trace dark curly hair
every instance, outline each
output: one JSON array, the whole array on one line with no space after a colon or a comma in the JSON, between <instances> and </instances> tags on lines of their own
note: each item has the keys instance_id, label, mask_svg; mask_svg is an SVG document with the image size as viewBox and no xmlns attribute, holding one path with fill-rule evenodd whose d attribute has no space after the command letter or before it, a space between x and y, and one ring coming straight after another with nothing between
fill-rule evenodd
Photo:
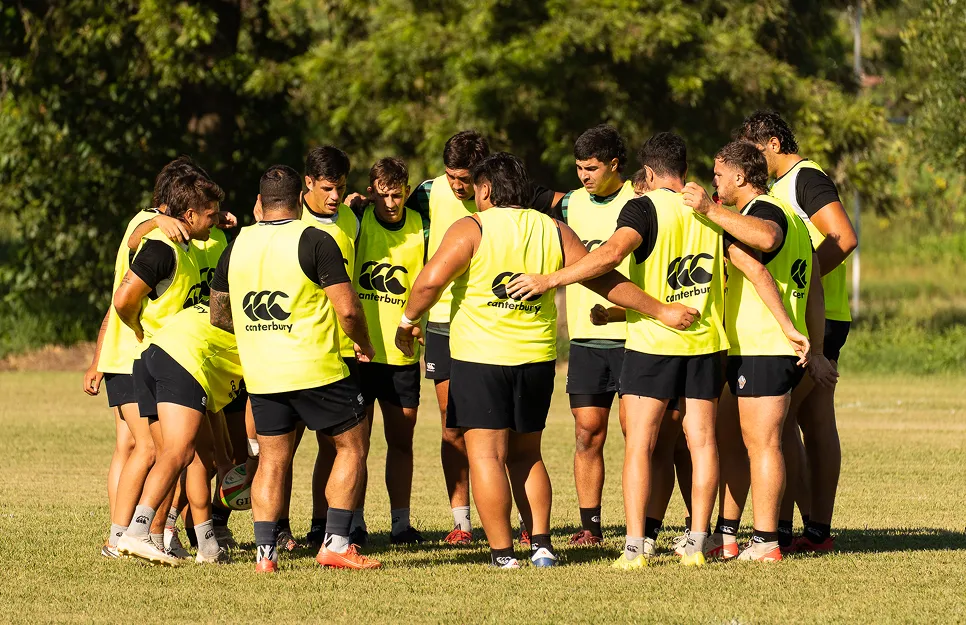
<instances>
[{"instance_id":1,"label":"dark curly hair","mask_svg":"<svg viewBox=\"0 0 966 625\"><path fill-rule=\"evenodd\" d=\"M600 124L585 131L579 136L574 146L574 156L576 160L586 160L595 158L604 163L608 163L613 159L617 159L619 172L623 171L627 160L625 143L618 131L610 125Z\"/></svg>"},{"instance_id":2,"label":"dark curly hair","mask_svg":"<svg viewBox=\"0 0 966 625\"><path fill-rule=\"evenodd\" d=\"M796 154L799 149L795 136L788 124L778 113L768 110L760 110L753 113L745 119L741 126L735 133L735 139L749 141L755 144L764 145L773 137L778 139L781 147L779 153L784 154Z\"/></svg>"},{"instance_id":3,"label":"dark curly hair","mask_svg":"<svg viewBox=\"0 0 966 625\"><path fill-rule=\"evenodd\" d=\"M742 140L738 140L725 145L715 156L715 160L720 160L727 165L741 171L748 182L761 193L767 193L768 174L767 163L762 153L755 144Z\"/></svg>"}]
</instances>

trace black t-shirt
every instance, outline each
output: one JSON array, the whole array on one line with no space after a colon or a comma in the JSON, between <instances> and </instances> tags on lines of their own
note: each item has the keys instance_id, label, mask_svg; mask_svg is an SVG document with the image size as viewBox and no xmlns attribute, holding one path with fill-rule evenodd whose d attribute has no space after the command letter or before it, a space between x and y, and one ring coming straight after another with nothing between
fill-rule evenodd
<instances>
[{"instance_id":1,"label":"black t-shirt","mask_svg":"<svg viewBox=\"0 0 966 625\"><path fill-rule=\"evenodd\" d=\"M656 244L658 225L656 214L656 208L649 197L638 197L628 201L621 210L617 221L616 228L628 227L634 229L641 237L644 242L633 252L635 261L638 265L645 261L653 250Z\"/></svg>"},{"instance_id":2,"label":"black t-shirt","mask_svg":"<svg viewBox=\"0 0 966 625\"><path fill-rule=\"evenodd\" d=\"M308 279L323 288L349 282L345 262L338 246L331 236L318 228L310 227L305 229L299 240L298 249L298 259L301 270ZM237 238L226 248L219 260L211 285L211 291L229 292L228 273L231 253ZM271 227L289 222L290 220L282 221L265 221L254 227Z\"/></svg>"},{"instance_id":3,"label":"black t-shirt","mask_svg":"<svg viewBox=\"0 0 966 625\"><path fill-rule=\"evenodd\" d=\"M131 263L130 270L151 288L150 299L156 299L158 295L156 290L158 285L164 280L170 278L176 269L176 258L175 251L168 245L158 240L148 239L143 244Z\"/></svg>"},{"instance_id":4,"label":"black t-shirt","mask_svg":"<svg viewBox=\"0 0 966 625\"><path fill-rule=\"evenodd\" d=\"M783 211L777 206L769 202L754 200L745 214L754 217L773 222L780 227L782 235L782 241L776 249L770 252L759 254L760 259L763 264L767 264L776 257L783 247L788 229L788 221ZM728 232L723 231L724 249L726 250L738 240Z\"/></svg>"},{"instance_id":5,"label":"black t-shirt","mask_svg":"<svg viewBox=\"0 0 966 625\"><path fill-rule=\"evenodd\" d=\"M816 169L808 167L800 170L796 179L795 191L798 204L809 218L825 206L833 202L840 202L840 198L834 183L826 174Z\"/></svg>"}]
</instances>

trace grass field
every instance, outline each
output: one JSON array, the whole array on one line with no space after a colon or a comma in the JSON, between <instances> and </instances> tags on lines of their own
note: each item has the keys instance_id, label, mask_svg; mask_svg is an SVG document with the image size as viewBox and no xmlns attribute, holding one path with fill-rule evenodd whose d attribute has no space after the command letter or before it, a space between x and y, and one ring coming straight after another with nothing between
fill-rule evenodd
<instances>
[{"instance_id":1,"label":"grass field","mask_svg":"<svg viewBox=\"0 0 966 625\"><path fill-rule=\"evenodd\" d=\"M645 570L625 574L606 568L622 546L620 482L621 440L616 427L608 444L608 475L604 503L605 549L564 547L578 520L572 474L573 431L565 394L557 392L543 447L555 488L554 539L565 565L553 570L494 571L485 566L489 559L482 540L467 549L439 544L451 524L438 457L438 418L430 386L424 387L424 408L417 431L413 521L433 542L414 549L388 546L388 502L381 480L385 444L378 434L372 447L367 517L373 539L369 552L384 561L384 570L363 573L319 570L308 551L283 559L279 576L258 577L254 574L250 515L236 512L230 526L248 549L236 554L236 564L220 567L152 568L135 561L106 561L97 554L109 526L104 481L114 436L105 398L89 399L80 393L80 373L1 373L0 378L0 558L0 622L363 622L694 622L698 623L931 622L966 622L966 545L963 490L966 483L963 440L966 436L966 377L855 377L842 380L839 417L845 460L835 524L840 552L824 557L793 556L774 566L716 563L699 570L685 569L667 555ZM310 509L309 478L314 450L308 445L297 455L292 524L297 536L307 531ZM663 547L682 527L683 507L676 494L661 541Z\"/></svg>"}]
</instances>

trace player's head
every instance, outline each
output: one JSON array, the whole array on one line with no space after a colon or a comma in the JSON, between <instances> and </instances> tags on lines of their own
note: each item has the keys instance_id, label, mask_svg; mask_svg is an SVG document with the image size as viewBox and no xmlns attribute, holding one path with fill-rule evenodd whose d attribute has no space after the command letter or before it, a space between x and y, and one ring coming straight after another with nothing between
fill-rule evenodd
<instances>
[{"instance_id":1,"label":"player's head","mask_svg":"<svg viewBox=\"0 0 966 625\"><path fill-rule=\"evenodd\" d=\"M737 205L739 194L745 192L757 195L767 193L768 170L766 161L761 151L752 143L740 140L729 143L720 150L715 157L713 183L721 202L726 205Z\"/></svg>"},{"instance_id":2,"label":"player's head","mask_svg":"<svg viewBox=\"0 0 966 625\"><path fill-rule=\"evenodd\" d=\"M298 215L301 209L300 200L300 194L302 190L300 177L293 168L283 165L273 165L267 169L260 179L259 192L263 213L265 219L276 219Z\"/></svg>"},{"instance_id":3,"label":"player's head","mask_svg":"<svg viewBox=\"0 0 966 625\"><path fill-rule=\"evenodd\" d=\"M378 160L370 169L368 195L373 203L376 214L381 220L390 223L400 222L405 214L404 204L410 192L408 168L403 160L393 157L385 157Z\"/></svg>"},{"instance_id":4,"label":"player's head","mask_svg":"<svg viewBox=\"0 0 966 625\"><path fill-rule=\"evenodd\" d=\"M606 124L601 124L585 131L579 136L574 146L574 153L578 178L589 193L594 194L610 187L615 180L620 180L620 176L626 162L626 145L616 129Z\"/></svg>"},{"instance_id":5,"label":"player's head","mask_svg":"<svg viewBox=\"0 0 966 625\"><path fill-rule=\"evenodd\" d=\"M639 197L648 191L646 179L646 170L642 168L636 171L632 178L632 184L635 195Z\"/></svg>"},{"instance_id":6,"label":"player's head","mask_svg":"<svg viewBox=\"0 0 966 625\"><path fill-rule=\"evenodd\" d=\"M787 122L777 112L766 110L759 110L747 117L735 133L735 138L751 142L763 151L771 175L777 171L777 155L786 155L797 154L799 149L795 136Z\"/></svg>"},{"instance_id":7,"label":"player's head","mask_svg":"<svg viewBox=\"0 0 966 625\"><path fill-rule=\"evenodd\" d=\"M494 206L505 207L528 207L532 196L532 187L524 164L517 156L504 152L498 152L487 157L473 167L472 174L474 193L477 208L482 211Z\"/></svg>"},{"instance_id":8,"label":"player's head","mask_svg":"<svg viewBox=\"0 0 966 625\"><path fill-rule=\"evenodd\" d=\"M168 189L167 206L169 215L179 219L186 224L191 239L208 240L211 228L218 223L220 203L224 198L224 192L219 186L198 171L192 171L173 178Z\"/></svg>"},{"instance_id":9,"label":"player's head","mask_svg":"<svg viewBox=\"0 0 966 625\"><path fill-rule=\"evenodd\" d=\"M167 205L172 184L177 177L190 173L199 173L204 177L210 179L210 176L187 155L182 155L165 165L158 174L155 180L152 202L154 207L159 208Z\"/></svg>"},{"instance_id":10,"label":"player's head","mask_svg":"<svg viewBox=\"0 0 966 625\"><path fill-rule=\"evenodd\" d=\"M346 178L350 169L350 161L345 152L331 145L324 145L312 149L307 156L305 163L304 181L307 190L305 196L310 202L313 207L326 214L333 214L337 211L346 193Z\"/></svg>"},{"instance_id":11,"label":"player's head","mask_svg":"<svg viewBox=\"0 0 966 625\"><path fill-rule=\"evenodd\" d=\"M477 132L472 130L464 130L450 137L445 144L443 154L443 159L447 181L455 196L461 201L473 199L473 181L471 170L490 154L489 147L485 138Z\"/></svg>"},{"instance_id":12,"label":"player's head","mask_svg":"<svg viewBox=\"0 0 966 625\"><path fill-rule=\"evenodd\" d=\"M648 192L660 187L660 180L670 178L679 180L683 183L688 170L686 145L682 137L674 133L668 132L661 132L654 135L646 141L638 151L638 157L644 171L644 178L643 185Z\"/></svg>"}]
</instances>

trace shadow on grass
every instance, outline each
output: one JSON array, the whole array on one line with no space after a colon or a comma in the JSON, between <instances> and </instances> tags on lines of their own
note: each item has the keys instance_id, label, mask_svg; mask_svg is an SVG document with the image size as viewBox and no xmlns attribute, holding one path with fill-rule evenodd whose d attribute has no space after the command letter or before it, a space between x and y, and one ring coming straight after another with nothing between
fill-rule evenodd
<instances>
[{"instance_id":1,"label":"shadow on grass","mask_svg":"<svg viewBox=\"0 0 966 625\"><path fill-rule=\"evenodd\" d=\"M911 551L954 550L966 550L966 533L934 528L870 528L868 529L841 529L834 532L836 552L843 553L889 553Z\"/></svg>"}]
</instances>

